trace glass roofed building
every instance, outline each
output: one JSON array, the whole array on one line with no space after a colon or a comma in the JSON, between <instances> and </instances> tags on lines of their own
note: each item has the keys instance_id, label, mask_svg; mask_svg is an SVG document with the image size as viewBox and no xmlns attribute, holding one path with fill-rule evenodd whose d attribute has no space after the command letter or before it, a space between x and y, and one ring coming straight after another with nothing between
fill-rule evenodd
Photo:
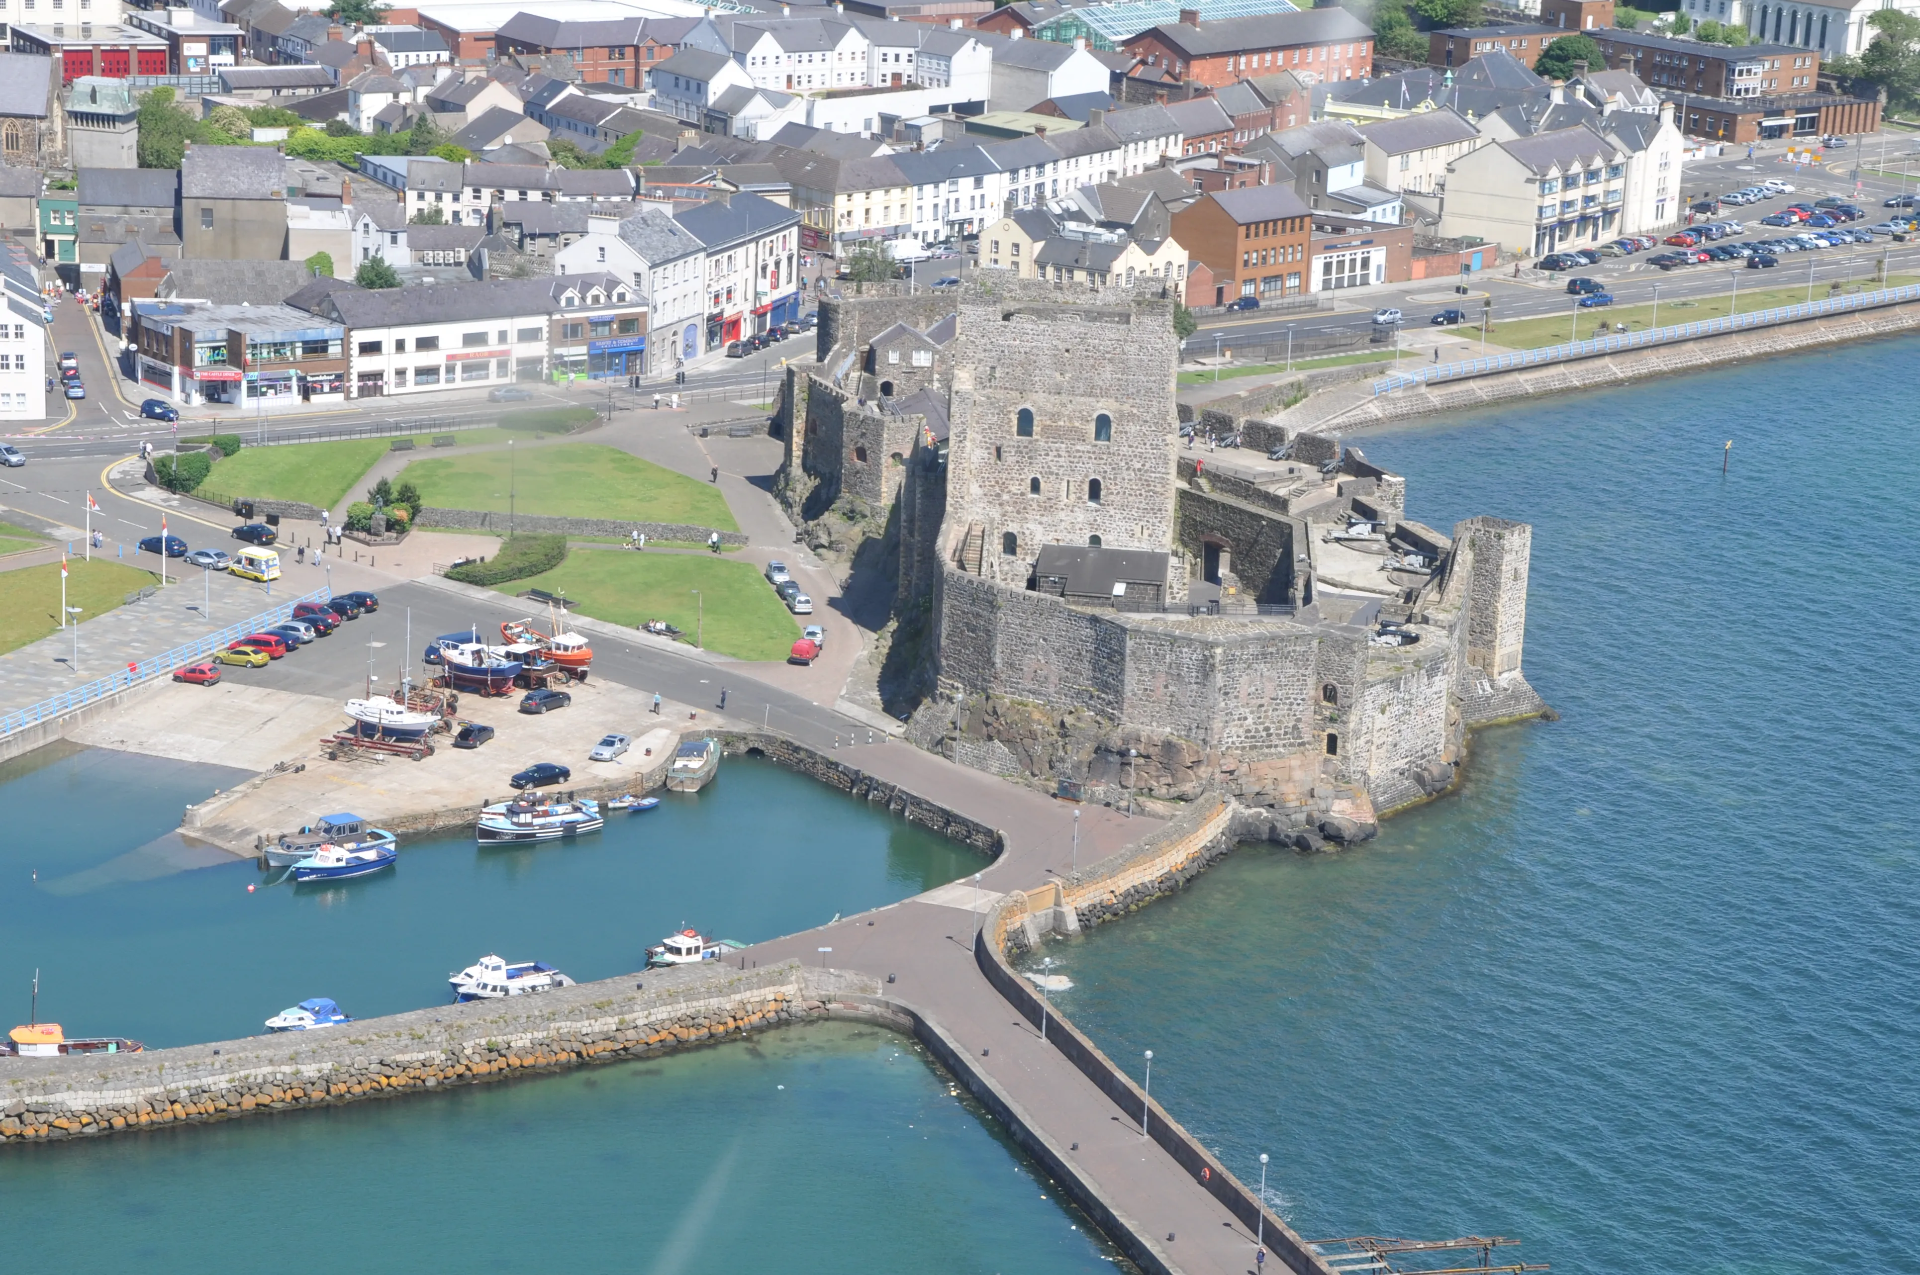
<instances>
[{"instance_id":1,"label":"glass roofed building","mask_svg":"<svg viewBox=\"0 0 1920 1275\"><path fill-rule=\"evenodd\" d=\"M1197 8L1203 21L1296 12L1299 7L1287 0L1196 0L1121 0L1067 8L1033 27L1032 37L1067 44L1084 37L1088 48L1105 51L1118 51L1122 43L1157 25L1180 22L1182 10Z\"/></svg>"}]
</instances>

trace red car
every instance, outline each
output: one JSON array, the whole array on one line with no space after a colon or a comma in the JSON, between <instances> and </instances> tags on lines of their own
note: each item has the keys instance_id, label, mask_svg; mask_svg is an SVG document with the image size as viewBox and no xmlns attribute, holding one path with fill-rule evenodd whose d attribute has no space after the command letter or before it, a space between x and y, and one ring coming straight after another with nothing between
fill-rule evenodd
<instances>
[{"instance_id":1,"label":"red car","mask_svg":"<svg viewBox=\"0 0 1920 1275\"><path fill-rule=\"evenodd\" d=\"M807 638L803 638L793 643L787 662L805 665L810 665L820 655L820 646L812 640Z\"/></svg>"},{"instance_id":2,"label":"red car","mask_svg":"<svg viewBox=\"0 0 1920 1275\"><path fill-rule=\"evenodd\" d=\"M1694 264L1706 263L1714 260L1706 250L1695 249L1681 253Z\"/></svg>"},{"instance_id":3,"label":"red car","mask_svg":"<svg viewBox=\"0 0 1920 1275\"><path fill-rule=\"evenodd\" d=\"M1681 231L1667 237L1664 242L1669 245L1687 248L1691 248L1699 244L1699 235L1689 231Z\"/></svg>"},{"instance_id":4,"label":"red car","mask_svg":"<svg viewBox=\"0 0 1920 1275\"><path fill-rule=\"evenodd\" d=\"M185 666L175 671L171 680L206 685L213 685L221 680L221 674L217 667L211 663L202 662Z\"/></svg>"},{"instance_id":5,"label":"red car","mask_svg":"<svg viewBox=\"0 0 1920 1275\"><path fill-rule=\"evenodd\" d=\"M267 652L273 660L280 659L288 653L289 647L287 639L276 635L264 633L256 633L247 636L231 644L229 649L240 646L250 646Z\"/></svg>"},{"instance_id":6,"label":"red car","mask_svg":"<svg viewBox=\"0 0 1920 1275\"><path fill-rule=\"evenodd\" d=\"M294 607L292 618L311 625L322 636L329 634L341 623L339 615L319 603L300 603Z\"/></svg>"}]
</instances>

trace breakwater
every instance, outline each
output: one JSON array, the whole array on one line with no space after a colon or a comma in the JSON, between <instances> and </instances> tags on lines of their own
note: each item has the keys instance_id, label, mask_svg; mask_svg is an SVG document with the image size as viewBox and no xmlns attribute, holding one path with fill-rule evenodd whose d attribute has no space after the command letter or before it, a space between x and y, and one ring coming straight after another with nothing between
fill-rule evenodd
<instances>
[{"instance_id":1,"label":"breakwater","mask_svg":"<svg viewBox=\"0 0 1920 1275\"><path fill-rule=\"evenodd\" d=\"M536 995L419 1010L316 1032L268 1036L140 1053L7 1061L0 1091L0 1143L55 1141L162 1125L224 1120L258 1112L301 1109L481 1082L510 1075L655 1054L733 1037L825 1013L848 980L844 976L787 962L768 968L741 970L712 963L587 983ZM855 980L861 991L871 991L870 980Z\"/></svg>"}]
</instances>

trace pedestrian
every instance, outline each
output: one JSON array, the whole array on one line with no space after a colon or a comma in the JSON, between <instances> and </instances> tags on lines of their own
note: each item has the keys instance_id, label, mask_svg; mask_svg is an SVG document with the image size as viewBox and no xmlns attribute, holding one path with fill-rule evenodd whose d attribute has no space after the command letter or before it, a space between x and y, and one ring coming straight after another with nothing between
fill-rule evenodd
<instances>
[{"instance_id":1,"label":"pedestrian","mask_svg":"<svg viewBox=\"0 0 1920 1275\"><path fill-rule=\"evenodd\" d=\"M661 396L657 391L652 396L652 404L653 410L657 412L660 408Z\"/></svg>"},{"instance_id":2,"label":"pedestrian","mask_svg":"<svg viewBox=\"0 0 1920 1275\"><path fill-rule=\"evenodd\" d=\"M303 564L305 559L305 546L301 545L296 548L296 560L297 564Z\"/></svg>"},{"instance_id":3,"label":"pedestrian","mask_svg":"<svg viewBox=\"0 0 1920 1275\"><path fill-rule=\"evenodd\" d=\"M717 477L718 471L716 466L710 466L710 482L717 484Z\"/></svg>"},{"instance_id":4,"label":"pedestrian","mask_svg":"<svg viewBox=\"0 0 1920 1275\"><path fill-rule=\"evenodd\" d=\"M680 406L680 394L674 391L671 395L671 400L670 404L671 410L679 410Z\"/></svg>"},{"instance_id":5,"label":"pedestrian","mask_svg":"<svg viewBox=\"0 0 1920 1275\"><path fill-rule=\"evenodd\" d=\"M718 709L724 710L726 706L727 696L728 695L727 688L723 685L720 690Z\"/></svg>"},{"instance_id":6,"label":"pedestrian","mask_svg":"<svg viewBox=\"0 0 1920 1275\"><path fill-rule=\"evenodd\" d=\"M662 701L661 697L658 693L654 693L652 700L652 712L656 714L660 713Z\"/></svg>"},{"instance_id":7,"label":"pedestrian","mask_svg":"<svg viewBox=\"0 0 1920 1275\"><path fill-rule=\"evenodd\" d=\"M642 532L638 534L638 547L642 552L646 548L646 533Z\"/></svg>"},{"instance_id":8,"label":"pedestrian","mask_svg":"<svg viewBox=\"0 0 1920 1275\"><path fill-rule=\"evenodd\" d=\"M719 533L716 531L710 533L708 544L711 552L719 553Z\"/></svg>"}]
</instances>

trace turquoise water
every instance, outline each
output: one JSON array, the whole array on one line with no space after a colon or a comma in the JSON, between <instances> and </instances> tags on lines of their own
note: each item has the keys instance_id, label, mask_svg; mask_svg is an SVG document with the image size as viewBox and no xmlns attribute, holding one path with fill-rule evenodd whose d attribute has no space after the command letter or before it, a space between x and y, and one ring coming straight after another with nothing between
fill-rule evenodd
<instances>
[{"instance_id":1,"label":"turquoise water","mask_svg":"<svg viewBox=\"0 0 1920 1275\"><path fill-rule=\"evenodd\" d=\"M118 1034L160 1046L259 1034L266 1018L308 996L332 996L351 1016L370 1017L447 1001L447 976L493 951L511 960L544 959L583 982L638 969L646 947L685 925L746 943L777 937L919 893L978 869L984 861L956 844L763 760L729 759L715 783L698 796L670 794L651 812L610 817L606 830L573 843L477 849L469 833L404 843L395 870L332 885L267 884L282 876L215 851L194 853L169 836L184 806L234 782L235 772L103 750L23 758L0 769L0 808L8 812L0 859L9 915L0 931L0 1019L26 1021L32 970L42 970L40 1015L76 1034Z\"/></svg>"},{"instance_id":2,"label":"turquoise water","mask_svg":"<svg viewBox=\"0 0 1920 1275\"><path fill-rule=\"evenodd\" d=\"M1117 1058L1154 1050L1153 1092L1250 1181L1263 1151L1280 1210L1309 1235L1520 1235L1521 1255L1565 1274L1630 1271L1749 1272L1920 1270L1920 963L1914 925L1920 854L1909 807L1917 779L1914 546L1920 539L1920 463L1907 399L1920 342L1906 339L1510 408L1357 441L1372 459L1409 477L1409 513L1443 530L1477 512L1535 525L1525 669L1562 720L1482 733L1460 795L1390 821L1377 842L1325 857L1246 848L1177 897L1049 952L1078 985L1055 1000Z\"/></svg>"},{"instance_id":3,"label":"turquoise water","mask_svg":"<svg viewBox=\"0 0 1920 1275\"><path fill-rule=\"evenodd\" d=\"M649 1275L702 1271L777 1271L803 1275L890 1271L1057 1275L1113 1270L1106 1247L946 1086L908 1042L889 1033L828 1024L772 1032L748 1043L419 1097L15 1151L0 1157L0 1195L18 1251L61 1252L92 1267L173 1275L278 1269L406 1273L437 1271L628 1271Z\"/></svg>"}]
</instances>

